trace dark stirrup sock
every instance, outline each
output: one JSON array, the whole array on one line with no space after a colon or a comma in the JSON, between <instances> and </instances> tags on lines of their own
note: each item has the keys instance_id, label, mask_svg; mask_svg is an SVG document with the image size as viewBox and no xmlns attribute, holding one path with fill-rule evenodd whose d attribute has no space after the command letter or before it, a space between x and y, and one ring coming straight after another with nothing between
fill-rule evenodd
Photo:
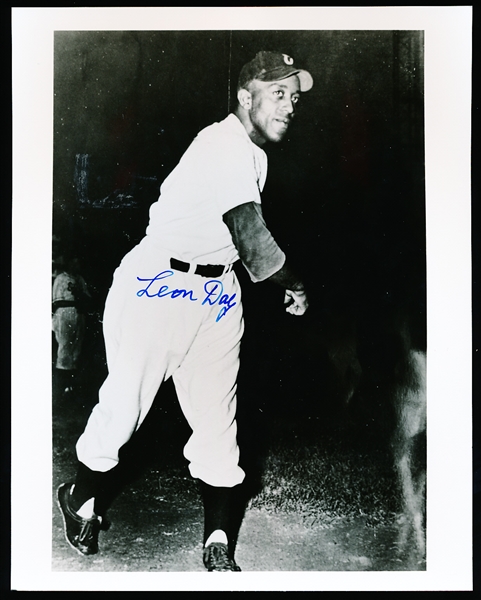
<instances>
[{"instance_id":1,"label":"dark stirrup sock","mask_svg":"<svg viewBox=\"0 0 481 600\"><path fill-rule=\"evenodd\" d=\"M76 511L86 502L91 498L95 498L95 503L94 510L97 515L103 516L108 507L109 502L116 491L119 484L119 470L118 465L107 472L93 471L84 464L79 461L74 490L71 497L72 509Z\"/></svg>"},{"instance_id":2,"label":"dark stirrup sock","mask_svg":"<svg viewBox=\"0 0 481 600\"><path fill-rule=\"evenodd\" d=\"M227 536L229 535L231 511L232 492L233 488L223 487L215 487L199 480L204 509L204 536L203 543L205 543L210 535L216 530L221 530L225 532Z\"/></svg>"}]
</instances>

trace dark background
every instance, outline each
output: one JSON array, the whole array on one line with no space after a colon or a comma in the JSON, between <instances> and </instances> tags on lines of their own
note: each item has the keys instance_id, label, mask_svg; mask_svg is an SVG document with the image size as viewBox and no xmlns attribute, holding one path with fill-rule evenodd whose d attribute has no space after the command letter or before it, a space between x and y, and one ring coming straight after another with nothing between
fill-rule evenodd
<instances>
[{"instance_id":1,"label":"dark background","mask_svg":"<svg viewBox=\"0 0 481 600\"><path fill-rule=\"evenodd\" d=\"M83 262L85 277L103 294L120 259L144 234L150 205L158 198L159 187L198 131L214 121L223 119L235 105L236 78L243 63L251 59L259 49L278 49L293 56L313 74L314 89L303 96L298 114L285 142L268 148L269 172L263 200L266 217L281 246L312 285L358 285L375 286L385 292L412 287L411 277L423 276L424 263L423 50L422 32L358 31L250 31L152 32L55 32L54 149L54 232Z\"/></svg>"},{"instance_id":2,"label":"dark background","mask_svg":"<svg viewBox=\"0 0 481 600\"><path fill-rule=\"evenodd\" d=\"M54 257L76 255L93 296L88 357L100 382L105 375L100 328L104 299L115 269L124 255L144 236L150 205L158 199L159 187L200 129L225 117L235 106L236 82L241 66L262 49L286 52L313 74L314 88L303 96L293 124L282 144L266 146L270 167L263 195L264 215L271 231L305 281L311 306L302 320L284 314L282 291L267 283L252 285L242 267L237 269L243 288L246 328L243 344L239 394L240 435L246 437L245 447L252 448L275 421L319 417L326 425L340 418L339 403L344 383L332 366L332 348L348 346L354 323L357 341L364 354L363 372L386 372L393 367L392 325L399 314L408 315L414 346L425 349L425 250L423 32L393 31L273 31L91 32L55 32L54 61L54 168L53 205ZM361 421L387 422L376 398L374 407L360 411Z\"/></svg>"}]
</instances>

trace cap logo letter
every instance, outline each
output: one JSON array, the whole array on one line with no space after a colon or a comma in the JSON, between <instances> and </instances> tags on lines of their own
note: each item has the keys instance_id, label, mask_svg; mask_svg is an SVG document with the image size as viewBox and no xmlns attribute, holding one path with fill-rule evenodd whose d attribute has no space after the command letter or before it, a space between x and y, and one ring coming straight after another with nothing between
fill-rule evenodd
<instances>
[{"instance_id":1,"label":"cap logo letter","mask_svg":"<svg viewBox=\"0 0 481 600\"><path fill-rule=\"evenodd\" d=\"M285 54L283 54L285 64L290 65L292 65L294 61L291 57Z\"/></svg>"}]
</instances>

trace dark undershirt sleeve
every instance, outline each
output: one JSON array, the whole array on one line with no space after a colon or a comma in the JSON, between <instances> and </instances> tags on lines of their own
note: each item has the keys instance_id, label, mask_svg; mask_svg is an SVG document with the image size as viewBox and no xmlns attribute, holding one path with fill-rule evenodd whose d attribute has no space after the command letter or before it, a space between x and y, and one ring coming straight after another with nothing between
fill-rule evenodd
<instances>
[{"instance_id":1,"label":"dark undershirt sleeve","mask_svg":"<svg viewBox=\"0 0 481 600\"><path fill-rule=\"evenodd\" d=\"M228 211L223 215L223 219L229 229L240 258L251 278L255 282L263 281L268 279L288 289L297 290L303 289L302 284L286 264L286 259L285 255L276 242L267 227L263 218L260 203L250 202L238 206Z\"/></svg>"}]
</instances>

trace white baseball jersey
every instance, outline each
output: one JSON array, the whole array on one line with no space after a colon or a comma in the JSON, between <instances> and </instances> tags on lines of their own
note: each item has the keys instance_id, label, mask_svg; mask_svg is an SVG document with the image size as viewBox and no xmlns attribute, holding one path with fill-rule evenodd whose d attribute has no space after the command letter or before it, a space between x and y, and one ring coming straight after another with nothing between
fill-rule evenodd
<instances>
[{"instance_id":1,"label":"white baseball jersey","mask_svg":"<svg viewBox=\"0 0 481 600\"><path fill-rule=\"evenodd\" d=\"M146 234L174 257L184 261L202 264L233 264L239 257L230 233L222 219L222 215L236 206L249 202L261 203L261 195L267 175L267 157L264 151L252 142L241 122L234 114L230 114L227 118L204 129L199 133L185 153L177 166L162 184L160 199L150 208L150 220Z\"/></svg>"}]
</instances>

